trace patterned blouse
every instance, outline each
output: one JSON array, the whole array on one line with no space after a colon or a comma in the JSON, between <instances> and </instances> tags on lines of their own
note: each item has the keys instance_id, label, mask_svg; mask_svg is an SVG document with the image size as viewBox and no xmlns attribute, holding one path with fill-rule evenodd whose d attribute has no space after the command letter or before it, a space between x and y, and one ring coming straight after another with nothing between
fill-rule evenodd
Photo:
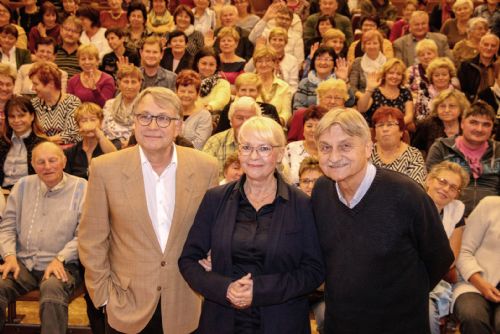
<instances>
[{"instance_id":1,"label":"patterned blouse","mask_svg":"<svg viewBox=\"0 0 500 334\"><path fill-rule=\"evenodd\" d=\"M424 186L425 181L427 173L424 160L422 155L420 151L412 146L408 146L406 150L395 160L392 163L388 164L383 163L377 151L377 145L374 145L371 157L371 160L374 165L401 173L408 176L421 185Z\"/></svg>"},{"instance_id":2,"label":"patterned blouse","mask_svg":"<svg viewBox=\"0 0 500 334\"><path fill-rule=\"evenodd\" d=\"M407 101L412 101L412 97L411 93L409 89L404 87L400 87L400 93L397 98L393 99L389 99L385 97L382 93L379 88L375 89L372 95L373 103L364 115L371 128L373 126L371 118L377 109L382 106L388 106L397 108L405 114L406 110L405 105Z\"/></svg>"},{"instance_id":3,"label":"patterned blouse","mask_svg":"<svg viewBox=\"0 0 500 334\"><path fill-rule=\"evenodd\" d=\"M60 100L56 104L55 106L48 106L38 97L34 97L31 102L35 110L39 126L43 133L48 136L60 135L64 144L75 143L81 140L78 128L74 115L76 109L81 103L79 98L70 94L63 94Z\"/></svg>"}]
</instances>

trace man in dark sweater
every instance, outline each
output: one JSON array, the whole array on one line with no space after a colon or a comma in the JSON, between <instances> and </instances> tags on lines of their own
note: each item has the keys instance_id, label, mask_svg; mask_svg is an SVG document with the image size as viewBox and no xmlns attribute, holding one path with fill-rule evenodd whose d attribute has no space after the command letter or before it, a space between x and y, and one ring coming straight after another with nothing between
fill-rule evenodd
<instances>
[{"instance_id":1,"label":"man in dark sweater","mask_svg":"<svg viewBox=\"0 0 500 334\"><path fill-rule=\"evenodd\" d=\"M435 205L420 186L405 175L383 169L378 169L368 162L373 147L368 126L360 113L352 109L341 108L328 112L317 125L316 136L319 148L319 158L320 166L326 176L318 179L312 194L312 201L322 250L326 267L325 292L326 309L325 314L325 333L395 333L415 334L430 333L428 303L429 293L448 270L453 261L453 256Z\"/></svg>"}]
</instances>

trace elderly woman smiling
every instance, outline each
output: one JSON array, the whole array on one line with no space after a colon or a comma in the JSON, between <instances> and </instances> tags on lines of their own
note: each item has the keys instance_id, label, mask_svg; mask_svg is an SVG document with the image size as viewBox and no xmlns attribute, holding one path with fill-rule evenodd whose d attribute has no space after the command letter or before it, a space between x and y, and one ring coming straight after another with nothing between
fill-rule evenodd
<instances>
[{"instance_id":1,"label":"elderly woman smiling","mask_svg":"<svg viewBox=\"0 0 500 334\"><path fill-rule=\"evenodd\" d=\"M425 162L419 150L406 144L403 140L403 136L405 129L404 117L400 110L392 107L382 106L373 114L373 122L375 129L375 136L376 142L372 151L371 160L374 165L399 172L408 176L423 186L427 172L426 174Z\"/></svg>"},{"instance_id":2,"label":"elderly woman smiling","mask_svg":"<svg viewBox=\"0 0 500 334\"><path fill-rule=\"evenodd\" d=\"M209 190L203 199L179 260L180 271L190 286L204 297L198 333L239 333L243 332L276 333L310 333L309 310L307 294L315 289L323 279L323 265L312 212L307 195L297 188L285 183L277 168L283 156L286 141L281 125L266 117L253 117L242 125L238 135L239 158L244 174L240 180ZM206 258L211 251L211 268L206 268L199 262ZM231 321L221 321L217 319L231 319Z\"/></svg>"}]
</instances>

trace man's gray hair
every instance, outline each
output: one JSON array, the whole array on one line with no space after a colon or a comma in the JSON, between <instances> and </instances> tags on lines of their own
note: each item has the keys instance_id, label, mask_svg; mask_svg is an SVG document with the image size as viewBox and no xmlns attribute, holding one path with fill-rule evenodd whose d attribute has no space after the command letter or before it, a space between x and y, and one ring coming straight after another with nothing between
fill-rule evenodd
<instances>
[{"instance_id":1,"label":"man's gray hair","mask_svg":"<svg viewBox=\"0 0 500 334\"><path fill-rule=\"evenodd\" d=\"M332 110L325 114L319 122L316 128L315 137L316 141L318 141L320 136L330 128L331 126L336 125L340 126L343 131L350 136L359 137L367 141L371 141L371 133L368 125L366 121L359 111L351 108L346 108L340 107Z\"/></svg>"},{"instance_id":2,"label":"man's gray hair","mask_svg":"<svg viewBox=\"0 0 500 334\"><path fill-rule=\"evenodd\" d=\"M135 103L133 107L133 113L135 114L137 110L137 107L143 98L148 95L151 95L155 103L159 106L163 108L167 108L169 107L173 108L178 118L181 119L183 115L181 102L177 95L171 90L167 88L163 87L149 87L140 92L137 97Z\"/></svg>"},{"instance_id":3,"label":"man's gray hair","mask_svg":"<svg viewBox=\"0 0 500 334\"><path fill-rule=\"evenodd\" d=\"M261 116L262 112L260 107L258 103L251 97L247 96L243 96L236 99L231 105L228 112L228 118L230 121L234 114L234 113L238 107L250 107L254 108L256 117L257 116Z\"/></svg>"}]
</instances>

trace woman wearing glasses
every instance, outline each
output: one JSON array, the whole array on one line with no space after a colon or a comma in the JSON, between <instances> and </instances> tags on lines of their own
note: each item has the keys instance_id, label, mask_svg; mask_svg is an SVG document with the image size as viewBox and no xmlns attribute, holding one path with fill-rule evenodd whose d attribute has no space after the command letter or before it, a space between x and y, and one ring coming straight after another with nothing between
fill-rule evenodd
<instances>
[{"instance_id":1,"label":"woman wearing glasses","mask_svg":"<svg viewBox=\"0 0 500 334\"><path fill-rule=\"evenodd\" d=\"M457 199L460 193L461 189L469 183L469 175L459 164L447 161L443 161L432 168L426 180L425 185L428 194L434 202L441 217L444 229L449 239L450 246L457 260L460 249L463 231L465 226L464 215L464 204ZM431 334L440 334L439 323L439 319L449 314L452 289L451 284L443 279L430 293L430 316ZM445 279L453 282L456 278L455 262L453 263L448 274Z\"/></svg>"},{"instance_id":2,"label":"woman wearing glasses","mask_svg":"<svg viewBox=\"0 0 500 334\"><path fill-rule=\"evenodd\" d=\"M313 218L307 195L284 181L277 168L283 156L286 140L281 126L270 118L256 116L245 122L238 131L239 158L244 174L240 180L209 190L202 202L179 260L179 266L182 274L190 286L205 298L197 333L310 333L309 307L306 295L320 285L323 279L323 266ZM211 263L204 260L210 251Z\"/></svg>"},{"instance_id":3,"label":"woman wearing glasses","mask_svg":"<svg viewBox=\"0 0 500 334\"><path fill-rule=\"evenodd\" d=\"M425 162L419 150L408 145L403 139L405 130L404 115L399 109L387 106L383 106L376 110L372 118L375 129L375 144L372 151L371 160L374 165L399 172L408 176L423 186L425 181L426 173Z\"/></svg>"}]
</instances>

